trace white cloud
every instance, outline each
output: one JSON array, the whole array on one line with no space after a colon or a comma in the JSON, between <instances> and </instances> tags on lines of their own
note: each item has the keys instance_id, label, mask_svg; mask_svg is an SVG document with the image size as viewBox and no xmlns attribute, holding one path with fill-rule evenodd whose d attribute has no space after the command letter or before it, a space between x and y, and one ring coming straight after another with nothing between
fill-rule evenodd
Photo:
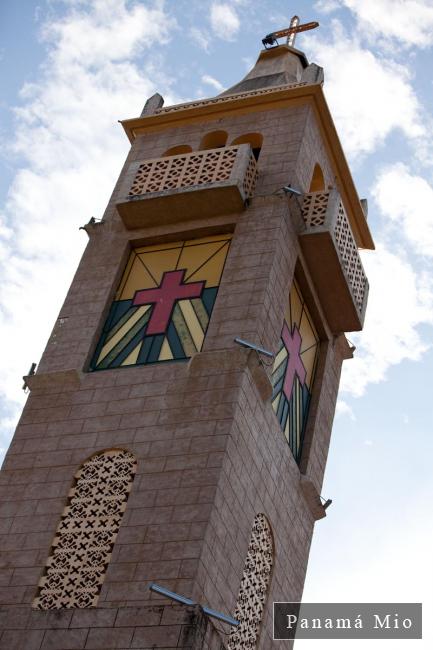
<instances>
[{"instance_id":1,"label":"white cloud","mask_svg":"<svg viewBox=\"0 0 433 650\"><path fill-rule=\"evenodd\" d=\"M224 86L216 79L211 76L206 74L201 77L201 81L206 84L212 86L217 92L221 92L224 90Z\"/></svg>"},{"instance_id":2,"label":"white cloud","mask_svg":"<svg viewBox=\"0 0 433 650\"><path fill-rule=\"evenodd\" d=\"M378 58L370 51L364 48L358 40L348 38L339 21L333 21L333 42L322 41L319 36L311 37L312 53L326 70L325 85L325 92L345 150L347 154L353 156L372 152L381 145L389 134L398 128L409 139L416 139L424 134L422 108L411 85L409 69L390 59Z\"/></svg>"},{"instance_id":3,"label":"white cloud","mask_svg":"<svg viewBox=\"0 0 433 650\"><path fill-rule=\"evenodd\" d=\"M200 29L196 27L192 27L190 30L190 35L193 41L202 49L207 53L209 50L210 40L210 36L206 30Z\"/></svg>"},{"instance_id":4,"label":"white cloud","mask_svg":"<svg viewBox=\"0 0 433 650\"><path fill-rule=\"evenodd\" d=\"M223 3L213 3L211 7L210 21L212 29L219 38L226 40L233 40L240 28L240 21L236 12L229 4Z\"/></svg>"},{"instance_id":5,"label":"white cloud","mask_svg":"<svg viewBox=\"0 0 433 650\"><path fill-rule=\"evenodd\" d=\"M87 66L102 65L109 59L111 62L120 61L139 53L144 44L148 45L155 41L167 41L170 32L175 26L175 22L164 11L164 2L154 2L154 7L146 7L140 4L129 5L123 0L95 0L87 7L88 11L78 5L78 9L72 8L65 19L45 24L42 34L45 40L56 45L53 51L56 65L69 65L76 63Z\"/></svg>"},{"instance_id":6,"label":"white cloud","mask_svg":"<svg viewBox=\"0 0 433 650\"><path fill-rule=\"evenodd\" d=\"M9 146L22 162L11 186L2 214L0 232L1 272L0 295L2 307L0 313L1 340L9 343L3 347L0 375L2 410L7 416L4 425L11 425L23 400L21 376L27 372L31 362L38 360L86 241L86 235L77 229L92 216L101 217L129 145L116 120L139 114L146 98L157 90L169 89L170 81L164 75L163 62L151 57L134 62L133 57L157 41L166 40L176 23L164 12L163 2L131 5L122 0L98 0L90 4L71 3L64 18L44 25L43 36L48 52L41 79L25 86L22 93L22 105L17 111L16 130ZM158 78L159 88L154 85L153 78Z\"/></svg>"},{"instance_id":7,"label":"white cloud","mask_svg":"<svg viewBox=\"0 0 433 650\"><path fill-rule=\"evenodd\" d=\"M315 3L314 8L318 11L324 13L330 13L340 8L341 6L341 0L319 0Z\"/></svg>"},{"instance_id":8,"label":"white cloud","mask_svg":"<svg viewBox=\"0 0 433 650\"><path fill-rule=\"evenodd\" d=\"M338 399L337 403L336 404L336 417L340 417L345 416L349 417L352 421L355 421L356 419L354 412L352 408L348 403L341 399Z\"/></svg>"},{"instance_id":9,"label":"white cloud","mask_svg":"<svg viewBox=\"0 0 433 650\"><path fill-rule=\"evenodd\" d=\"M364 330L361 335L349 335L358 347L352 360L346 362L343 367L341 390L358 397L363 394L368 384L377 383L384 380L390 367L407 360L418 361L428 347L417 329L420 324L433 324L433 288L431 280L427 275L417 273L406 258L404 252L395 245L392 251L384 245L379 243L374 253L364 253L363 261L370 284L370 293Z\"/></svg>"},{"instance_id":10,"label":"white cloud","mask_svg":"<svg viewBox=\"0 0 433 650\"><path fill-rule=\"evenodd\" d=\"M408 46L431 47L433 24L433 3L429 0L342 0L342 4L354 12L359 22L358 28L371 42L377 34L386 39L396 39L401 44Z\"/></svg>"},{"instance_id":11,"label":"white cloud","mask_svg":"<svg viewBox=\"0 0 433 650\"><path fill-rule=\"evenodd\" d=\"M396 163L385 168L380 174L373 190L373 195L381 211L391 222L398 233L403 234L416 253L433 258L433 187L422 177L411 173L406 164Z\"/></svg>"}]
</instances>

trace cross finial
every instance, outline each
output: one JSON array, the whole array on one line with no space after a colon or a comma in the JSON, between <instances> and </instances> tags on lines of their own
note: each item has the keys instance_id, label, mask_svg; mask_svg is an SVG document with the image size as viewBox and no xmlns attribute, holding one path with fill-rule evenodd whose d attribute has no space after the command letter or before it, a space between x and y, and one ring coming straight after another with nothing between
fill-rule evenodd
<instances>
[{"instance_id":1,"label":"cross finial","mask_svg":"<svg viewBox=\"0 0 433 650\"><path fill-rule=\"evenodd\" d=\"M294 47L294 45L296 37L296 33L297 33L296 29L299 25L300 21L299 17L296 15L294 15L291 20L290 23L289 30L291 30L287 37L286 42L287 46Z\"/></svg>"},{"instance_id":2,"label":"cross finial","mask_svg":"<svg viewBox=\"0 0 433 650\"><path fill-rule=\"evenodd\" d=\"M296 15L292 17L289 28L268 34L262 41L262 42L266 48L278 45L278 38L287 37L286 42L288 46L293 47L295 42L296 35L297 33L313 29L319 26L319 23L315 21L303 24L299 24L300 20Z\"/></svg>"}]
</instances>

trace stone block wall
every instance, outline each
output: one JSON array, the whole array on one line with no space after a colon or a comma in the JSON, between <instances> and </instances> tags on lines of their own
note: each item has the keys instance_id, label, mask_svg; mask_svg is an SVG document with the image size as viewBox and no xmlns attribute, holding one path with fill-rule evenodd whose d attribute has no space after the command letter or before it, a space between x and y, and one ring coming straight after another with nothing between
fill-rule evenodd
<instances>
[{"instance_id":1,"label":"stone block wall","mask_svg":"<svg viewBox=\"0 0 433 650\"><path fill-rule=\"evenodd\" d=\"M65 610L41 612L24 609L1 609L0 614L0 648L6 650L107 650L116 649L153 650L157 648L170 650L224 650L223 637L212 620L205 616L198 608L184 607L178 605L156 604L152 606L140 607L81 610Z\"/></svg>"}]
</instances>

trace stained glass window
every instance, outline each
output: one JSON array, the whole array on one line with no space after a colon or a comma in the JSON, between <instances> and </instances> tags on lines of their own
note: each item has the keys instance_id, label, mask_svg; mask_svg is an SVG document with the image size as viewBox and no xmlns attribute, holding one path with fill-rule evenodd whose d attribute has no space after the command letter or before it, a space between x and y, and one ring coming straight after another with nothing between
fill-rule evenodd
<instances>
[{"instance_id":1,"label":"stained glass window","mask_svg":"<svg viewBox=\"0 0 433 650\"><path fill-rule=\"evenodd\" d=\"M229 247L231 235L221 235L180 242L136 248L131 253L105 324L91 364L91 369L98 370L166 361L187 359L201 349L216 297Z\"/></svg>"},{"instance_id":2,"label":"stained glass window","mask_svg":"<svg viewBox=\"0 0 433 650\"><path fill-rule=\"evenodd\" d=\"M279 349L275 359L272 375L273 392L272 397L272 405L295 458L299 462L301 453L304 432L312 390L319 349L319 338L311 317L300 291L298 284L294 282L290 293L288 306L286 311L282 329Z\"/></svg>"}]
</instances>

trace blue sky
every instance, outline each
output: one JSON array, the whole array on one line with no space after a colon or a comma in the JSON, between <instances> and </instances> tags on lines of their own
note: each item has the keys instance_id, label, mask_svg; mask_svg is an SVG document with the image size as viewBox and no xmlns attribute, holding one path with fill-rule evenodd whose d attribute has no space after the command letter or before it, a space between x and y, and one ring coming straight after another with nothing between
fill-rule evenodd
<instances>
[{"instance_id":1,"label":"blue sky","mask_svg":"<svg viewBox=\"0 0 433 650\"><path fill-rule=\"evenodd\" d=\"M281 0L131 1L121 0L23 0L0 5L2 95L0 101L0 231L2 362L0 370L1 447L6 448L24 400L21 378L33 361L38 361L86 242L86 233L77 229L92 216L101 216L129 147L118 120L138 115L147 97L159 91L168 104L214 94L240 80L255 61L265 33L288 25L292 13L299 13L302 21L319 20L320 29L300 36L296 45L325 70L325 92L361 196L369 199L369 222L377 243L377 252L362 254L372 289L364 333L348 336L357 345L355 360L346 361L323 494L334 500L327 517L316 525L304 597L310 601L423 601L431 611L433 525L430 514L433 495L431 409L433 294L433 107L432 64L433 0L326 0L291 3ZM432 647L432 635L426 615L424 642L368 642L373 649ZM302 650L317 647L311 641L296 644ZM322 649L339 647L336 643L319 642ZM344 648L360 648L357 642L344 642Z\"/></svg>"}]
</instances>

